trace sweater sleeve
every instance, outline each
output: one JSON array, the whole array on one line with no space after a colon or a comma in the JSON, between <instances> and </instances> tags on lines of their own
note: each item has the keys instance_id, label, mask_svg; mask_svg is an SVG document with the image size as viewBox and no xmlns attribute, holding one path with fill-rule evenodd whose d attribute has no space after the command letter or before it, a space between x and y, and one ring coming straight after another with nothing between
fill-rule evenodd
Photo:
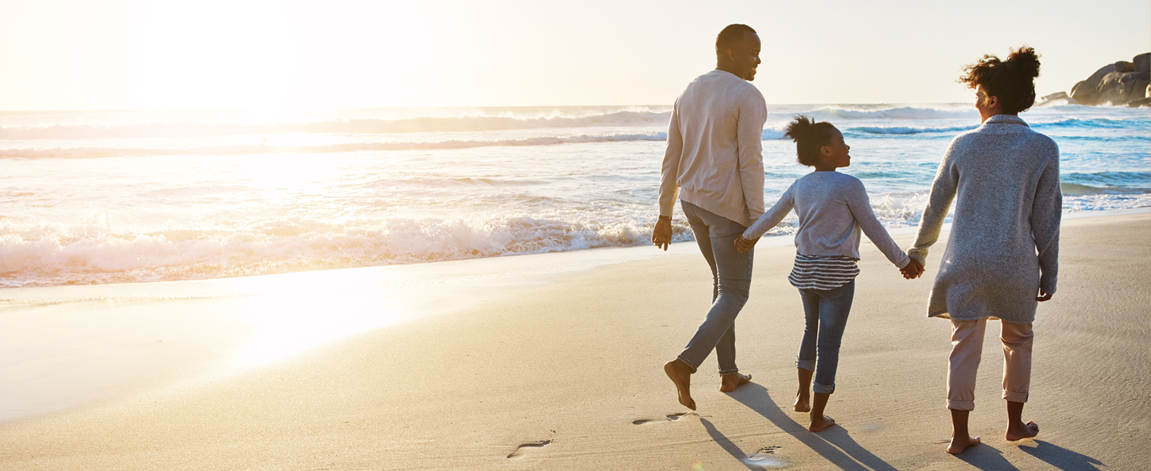
<instances>
[{"instance_id":1,"label":"sweater sleeve","mask_svg":"<svg viewBox=\"0 0 1151 471\"><path fill-rule=\"evenodd\" d=\"M1037 186L1030 218L1031 228L1037 251L1041 274L1040 289L1044 294L1054 294L1057 287L1059 237L1062 207L1062 197L1060 189L1058 162L1058 149L1052 141L1055 156L1041 173Z\"/></svg>"},{"instance_id":2,"label":"sweater sleeve","mask_svg":"<svg viewBox=\"0 0 1151 471\"><path fill-rule=\"evenodd\" d=\"M750 219L757 219L764 214L764 203L763 199L764 185L764 170L762 156L762 143L763 129L767 116L766 103L760 92L756 91L749 99L740 106L737 126L737 139L739 166L739 176L749 214Z\"/></svg>"},{"instance_id":3,"label":"sweater sleeve","mask_svg":"<svg viewBox=\"0 0 1151 471\"><path fill-rule=\"evenodd\" d=\"M874 214L869 201L864 185L856 179L848 191L847 205L856 222L867 236L886 257L890 261L898 267L903 269L910 261L908 256L895 242Z\"/></svg>"},{"instance_id":4,"label":"sweater sleeve","mask_svg":"<svg viewBox=\"0 0 1151 471\"><path fill-rule=\"evenodd\" d=\"M921 264L925 264L929 248L938 241L945 218L957 191L959 174L953 164L953 159L957 147L956 140L953 140L940 164L929 195L928 203L923 213L914 245L907 253L910 258L914 259Z\"/></svg>"},{"instance_id":5,"label":"sweater sleeve","mask_svg":"<svg viewBox=\"0 0 1151 471\"><path fill-rule=\"evenodd\" d=\"M794 202L793 191L795 183L784 193L776 204L749 227L741 236L745 239L755 239L762 236L769 230L777 225L794 207Z\"/></svg>"},{"instance_id":6,"label":"sweater sleeve","mask_svg":"<svg viewBox=\"0 0 1151 471\"><path fill-rule=\"evenodd\" d=\"M683 139L679 126L679 104L677 100L673 109L667 135L667 146L661 170L661 177L658 192L659 215L670 217L673 213L675 203L679 189L677 181L683 146Z\"/></svg>"}]
</instances>

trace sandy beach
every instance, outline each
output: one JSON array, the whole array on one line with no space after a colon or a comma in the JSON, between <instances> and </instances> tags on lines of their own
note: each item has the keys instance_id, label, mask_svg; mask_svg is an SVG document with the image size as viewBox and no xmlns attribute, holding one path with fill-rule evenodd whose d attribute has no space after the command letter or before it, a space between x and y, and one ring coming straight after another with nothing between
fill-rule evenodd
<instances>
[{"instance_id":1,"label":"sandy beach","mask_svg":"<svg viewBox=\"0 0 1151 471\"><path fill-rule=\"evenodd\" d=\"M924 278L907 282L868 241L863 244L855 301L843 341L836 392L826 410L839 424L817 435L806 431L806 415L790 411L796 387L794 360L804 326L800 298L786 280L795 250L786 244L758 247L751 297L737 323L739 365L754 381L732 393L721 393L713 355L692 379L697 412L682 408L660 366L679 352L698 324L710 300L707 266L692 244L677 244L670 253L649 259L651 246L215 281L1 290L0 301L0 470L243 469L671 469L920 470L1147 469L1151 462L1151 216L1145 210L1127 214L1063 219L1058 293L1038 311L1031 395L1023 416L1042 428L1036 440L1004 441L1005 412L1000 396L1001 352L994 334L986 339L970 430L984 442L957 457L943 452L951 432L944 394L950 323L925 317L926 302L943 243L931 254ZM894 237L905 248L914 236L904 232Z\"/></svg>"}]
</instances>

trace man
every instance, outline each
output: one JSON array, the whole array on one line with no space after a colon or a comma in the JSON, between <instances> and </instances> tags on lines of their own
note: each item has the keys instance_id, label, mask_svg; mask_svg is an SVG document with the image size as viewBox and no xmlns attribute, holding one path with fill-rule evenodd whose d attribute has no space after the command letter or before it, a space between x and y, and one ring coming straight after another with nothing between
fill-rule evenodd
<instances>
[{"instance_id":1,"label":"man","mask_svg":"<svg viewBox=\"0 0 1151 471\"><path fill-rule=\"evenodd\" d=\"M716 351L721 377L721 391L728 392L750 381L751 377L739 373L735 361L734 320L747 300L752 271L753 250L740 254L733 245L736 238L764 212L763 194L762 133L767 113L764 97L749 81L753 80L759 63L760 39L751 27L734 23L721 30L716 42L717 69L694 79L675 102L668 133L668 144L663 163L659 191L659 218L651 240L655 245L666 250L672 235L671 218L677 194L697 242L712 271L713 302L702 324L679 357L663 365L665 372L676 386L679 403L693 410L697 409L690 393L690 377L712 350Z\"/></svg>"}]
</instances>

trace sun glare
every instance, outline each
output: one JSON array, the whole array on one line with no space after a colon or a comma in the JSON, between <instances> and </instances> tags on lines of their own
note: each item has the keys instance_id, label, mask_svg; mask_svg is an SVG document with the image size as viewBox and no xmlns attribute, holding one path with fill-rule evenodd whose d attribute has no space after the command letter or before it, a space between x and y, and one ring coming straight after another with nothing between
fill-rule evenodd
<instances>
[{"instance_id":1,"label":"sun glare","mask_svg":"<svg viewBox=\"0 0 1151 471\"><path fill-rule=\"evenodd\" d=\"M362 286L362 271L351 270L340 272L334 271L277 275L263 278L257 283L266 283L268 294L250 298L250 307L240 318L252 329L253 335L239 350L237 358L239 368L248 368L275 363L322 344L358 333L402 322L409 312L378 289L367 289ZM375 273L378 282L387 282L387 273Z\"/></svg>"},{"instance_id":2,"label":"sun glare","mask_svg":"<svg viewBox=\"0 0 1151 471\"><path fill-rule=\"evenodd\" d=\"M198 2L153 1L147 7L137 32L138 66L135 99L145 108L243 108L274 109L282 106L293 86L295 67L291 26L286 15L276 2L263 0L236 1L206 0Z\"/></svg>"}]
</instances>

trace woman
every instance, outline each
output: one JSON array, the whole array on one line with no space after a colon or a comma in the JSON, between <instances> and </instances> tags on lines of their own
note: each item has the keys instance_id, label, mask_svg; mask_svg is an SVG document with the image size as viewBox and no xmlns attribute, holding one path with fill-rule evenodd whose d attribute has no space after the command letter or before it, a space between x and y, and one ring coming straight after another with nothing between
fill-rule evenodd
<instances>
[{"instance_id":1,"label":"woman","mask_svg":"<svg viewBox=\"0 0 1151 471\"><path fill-rule=\"evenodd\" d=\"M981 442L968 434L968 414L974 407L974 386L987 320L1000 319L1004 356L1003 397L1007 402L1008 427L1004 438L1010 441L1037 436L1038 427L1034 422L1022 423L1021 414L1028 395L1031 364L1032 326L1038 302L1050 300L1056 289L1059 229L1062 203L1059 184L1058 148L1051 139L1030 129L1017 115L1035 103L1034 79L1039 73L1038 55L1029 46L1012 51L1006 62L988 54L966 69L960 81L975 90L982 126L955 138L941 162L921 221L916 242L907 255L922 264L938 236L952 200L957 199L950 234L929 301L928 316L951 319L953 329L948 378L948 403L953 423L953 438L946 451L955 455ZM906 277L917 277L923 272L912 267L903 269Z\"/></svg>"}]
</instances>

